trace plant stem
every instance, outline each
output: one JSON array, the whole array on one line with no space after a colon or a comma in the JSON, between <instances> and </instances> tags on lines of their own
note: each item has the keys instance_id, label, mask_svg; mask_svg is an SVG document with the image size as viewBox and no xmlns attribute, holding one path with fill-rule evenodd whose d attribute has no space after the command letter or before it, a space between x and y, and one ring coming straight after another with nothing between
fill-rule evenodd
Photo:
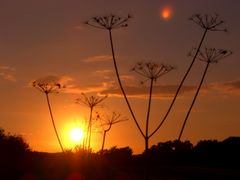
<instances>
[{"instance_id":1,"label":"plant stem","mask_svg":"<svg viewBox=\"0 0 240 180\"><path fill-rule=\"evenodd\" d=\"M165 115L160 123L157 127L149 136L149 138L155 134L163 124L168 116L174 104L179 93L181 88L182 88L183 84L189 73L194 63L199 52L206 35L208 31L208 29L205 29L205 30L202 37L197 49L197 50L193 58L191 63L184 76L179 86L171 103L168 110L167 111Z\"/></svg>"},{"instance_id":2,"label":"plant stem","mask_svg":"<svg viewBox=\"0 0 240 180\"><path fill-rule=\"evenodd\" d=\"M104 149L105 139L107 131L105 129L104 131L102 145L101 151L102 153Z\"/></svg>"},{"instance_id":3,"label":"plant stem","mask_svg":"<svg viewBox=\"0 0 240 180\"><path fill-rule=\"evenodd\" d=\"M145 136L138 122L137 121L133 111L127 97L123 87L121 81L119 74L117 65L115 57L115 54L113 45L113 41L112 36L111 29L107 30L109 31L110 42L111 46L112 58L113 58L114 66L118 82L119 85L125 100L127 104L129 110L137 127L143 137L145 138Z\"/></svg>"},{"instance_id":4,"label":"plant stem","mask_svg":"<svg viewBox=\"0 0 240 180\"><path fill-rule=\"evenodd\" d=\"M49 110L52 122L54 129L56 135L60 146L63 153L64 153L64 150L61 142L56 128L53 116L51 107L49 99L48 93L45 93L46 97Z\"/></svg>"},{"instance_id":5,"label":"plant stem","mask_svg":"<svg viewBox=\"0 0 240 180\"><path fill-rule=\"evenodd\" d=\"M147 152L149 148L149 139L148 135L149 129L149 120L150 116L151 104L152 97L153 83L153 78L151 78L150 84L149 99L147 113L146 122L146 126L145 141L145 151Z\"/></svg>"},{"instance_id":6,"label":"plant stem","mask_svg":"<svg viewBox=\"0 0 240 180\"><path fill-rule=\"evenodd\" d=\"M91 106L90 112L89 125L89 133L88 146L88 150L90 150L91 142L91 135L92 131L91 133L92 129L92 115L93 109Z\"/></svg>"},{"instance_id":7,"label":"plant stem","mask_svg":"<svg viewBox=\"0 0 240 180\"><path fill-rule=\"evenodd\" d=\"M204 80L206 74L210 63L210 61L208 61L206 66L201 80L197 90L195 94L194 98L188 111L183 124L178 138L178 141L180 141L181 137L187 121L192 109L195 102L197 98L199 92Z\"/></svg>"}]
</instances>

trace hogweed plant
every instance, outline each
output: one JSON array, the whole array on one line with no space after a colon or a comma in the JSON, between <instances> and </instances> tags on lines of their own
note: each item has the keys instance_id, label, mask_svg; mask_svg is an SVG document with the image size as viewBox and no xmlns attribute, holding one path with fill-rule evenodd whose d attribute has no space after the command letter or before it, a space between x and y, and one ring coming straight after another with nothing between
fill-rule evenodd
<instances>
[{"instance_id":1,"label":"hogweed plant","mask_svg":"<svg viewBox=\"0 0 240 180\"><path fill-rule=\"evenodd\" d=\"M163 124L167 118L175 102L184 83L189 73L192 68L195 61L205 38L207 34L207 32L212 31L221 31L226 32L227 30L224 26L224 21L220 19L219 15L218 14L210 15L206 14L204 15L198 14L194 14L189 20L193 22L199 26L203 29L203 34L196 50L194 54L191 62L179 85L177 90L169 107L166 113L162 119L159 124L153 132L149 135L150 137L154 135L160 128Z\"/></svg>"},{"instance_id":2,"label":"hogweed plant","mask_svg":"<svg viewBox=\"0 0 240 180\"><path fill-rule=\"evenodd\" d=\"M200 82L198 86L197 90L195 94L192 102L184 120L183 124L181 128L180 135L179 133L178 140L180 141L186 124L192 109L196 100L202 85L206 75L209 68L210 64L218 63L220 60L229 56L232 54L232 51L227 50L223 49L207 48L205 48L204 51L199 50L199 52L197 58L197 59L206 63L206 65ZM193 49L190 53L189 56L193 56L193 55L196 50L197 49Z\"/></svg>"},{"instance_id":3,"label":"hogweed plant","mask_svg":"<svg viewBox=\"0 0 240 180\"><path fill-rule=\"evenodd\" d=\"M145 139L145 151L147 152L149 148L149 125L150 117L151 105L153 89L153 83L157 81L157 79L174 69L173 66L161 64L150 62L142 63L144 62L140 62L136 64L131 70L144 78L144 80L140 83L146 83L144 82L150 81L149 96L148 101L147 116L146 114L145 132L144 137Z\"/></svg>"},{"instance_id":4,"label":"hogweed plant","mask_svg":"<svg viewBox=\"0 0 240 180\"><path fill-rule=\"evenodd\" d=\"M100 103L108 97L106 96L101 97L95 96L87 96L83 93L80 95L82 95L81 97L76 99L76 103L84 105L90 109L89 119L88 121L87 130L87 134L83 144L83 148L86 148L86 146L88 150L90 150L91 144L92 127L93 115L94 108L95 108L100 105Z\"/></svg>"},{"instance_id":5,"label":"hogweed plant","mask_svg":"<svg viewBox=\"0 0 240 180\"><path fill-rule=\"evenodd\" d=\"M84 23L88 25L99 29L107 30L109 35L110 44L113 62L116 75L119 86L123 95L128 108L135 123L138 129L143 137L145 136L136 118L131 106L124 89L120 78L118 67L116 60L114 47L113 42L112 30L121 28L125 28L128 27L128 20L132 18L129 14L127 17L121 17L116 15L110 14L112 15L104 16L97 16L93 17L88 21L87 21Z\"/></svg>"},{"instance_id":6,"label":"hogweed plant","mask_svg":"<svg viewBox=\"0 0 240 180\"><path fill-rule=\"evenodd\" d=\"M64 86L57 82L49 82L39 79L37 80L32 82L32 86L41 92L45 94L49 110L53 127L59 144L63 153L64 153L64 149L61 142L55 123L54 119L50 102L49 95L51 93L59 93L59 92Z\"/></svg>"},{"instance_id":7,"label":"hogweed plant","mask_svg":"<svg viewBox=\"0 0 240 180\"><path fill-rule=\"evenodd\" d=\"M102 143L101 152L103 152L105 144L106 136L107 134L111 129L113 125L124 121L129 120L125 117L122 117L122 115L118 113L114 112L113 111L111 115L102 114L104 115L102 115L98 114L98 118L100 119L101 126L103 130L103 138Z\"/></svg>"}]
</instances>

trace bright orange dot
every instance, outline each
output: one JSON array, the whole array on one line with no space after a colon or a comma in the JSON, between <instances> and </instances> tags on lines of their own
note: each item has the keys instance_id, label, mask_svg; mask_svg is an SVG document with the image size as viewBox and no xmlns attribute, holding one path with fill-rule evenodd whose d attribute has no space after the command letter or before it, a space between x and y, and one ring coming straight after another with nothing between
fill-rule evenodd
<instances>
[{"instance_id":1,"label":"bright orange dot","mask_svg":"<svg viewBox=\"0 0 240 180\"><path fill-rule=\"evenodd\" d=\"M166 20L170 19L172 16L172 8L168 6L167 6L161 9L161 17Z\"/></svg>"}]
</instances>

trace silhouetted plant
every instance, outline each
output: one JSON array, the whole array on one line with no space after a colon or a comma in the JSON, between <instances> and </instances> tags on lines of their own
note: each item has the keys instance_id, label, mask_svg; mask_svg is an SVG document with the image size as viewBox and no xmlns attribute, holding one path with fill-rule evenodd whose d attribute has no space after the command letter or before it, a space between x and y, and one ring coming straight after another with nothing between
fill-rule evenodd
<instances>
[{"instance_id":1,"label":"silhouetted plant","mask_svg":"<svg viewBox=\"0 0 240 180\"><path fill-rule=\"evenodd\" d=\"M33 87L40 91L41 92L43 92L46 96L48 106L52 122L53 127L58 140L60 146L63 153L64 153L64 150L59 136L57 130L54 119L51 106L50 104L49 95L51 93L59 93L60 89L65 88L58 82L53 82L55 81L49 82L44 82L46 81L42 79L38 79L32 83Z\"/></svg>"},{"instance_id":2,"label":"silhouetted plant","mask_svg":"<svg viewBox=\"0 0 240 180\"><path fill-rule=\"evenodd\" d=\"M124 27L128 27L128 22L130 18L133 18L129 15L126 17L122 17L115 15L109 15L107 16L96 16L90 19L89 21L85 22L86 24L96 28L102 29L108 31L110 40L111 50L114 66L115 71L117 78L119 86L126 102L129 110L134 121L138 129L143 137L145 136L138 122L132 109L122 84L120 77L116 60L114 47L113 44L112 30L114 29L118 29Z\"/></svg>"},{"instance_id":3,"label":"silhouetted plant","mask_svg":"<svg viewBox=\"0 0 240 180\"><path fill-rule=\"evenodd\" d=\"M90 97L86 96L83 92L81 97L76 99L76 103L82 104L86 106L90 109L90 113L89 118L87 130L87 137L86 135L84 146L87 146L88 150L90 150L91 145L91 141L92 125L93 115L93 111L96 106L100 105L101 102L107 98L107 96L100 97L94 96L88 96ZM84 148L86 147L82 147Z\"/></svg>"},{"instance_id":4,"label":"silhouetted plant","mask_svg":"<svg viewBox=\"0 0 240 180\"><path fill-rule=\"evenodd\" d=\"M181 81L173 99L165 115L162 119L157 127L149 136L150 137L154 135L159 129L163 124L167 118L170 112L183 85L189 73L192 68L200 49L208 31L222 31L226 32L227 30L224 26L223 28L224 21L220 19L218 14L210 15L207 14L203 15L199 14L195 14L189 19L193 22L200 26L203 30L204 31L198 46L193 57L192 61L189 66Z\"/></svg>"},{"instance_id":5,"label":"silhouetted plant","mask_svg":"<svg viewBox=\"0 0 240 180\"><path fill-rule=\"evenodd\" d=\"M210 64L213 63L218 63L218 61L232 54L232 52L228 50L222 49L209 48L205 48L205 50L203 51L199 50L199 53L197 57L200 61L206 62L206 66L200 82L198 86L197 90L194 97L189 109L187 113L184 121L179 135L178 140L180 140L184 129L187 121L192 109L194 104L196 100L202 85L207 72ZM190 57L191 56L194 54L195 54L196 49L192 49L194 50L190 53Z\"/></svg>"},{"instance_id":6,"label":"silhouetted plant","mask_svg":"<svg viewBox=\"0 0 240 180\"><path fill-rule=\"evenodd\" d=\"M111 116L107 115L99 115L98 113L98 118L100 119L101 125L103 129L103 136L101 152L103 152L105 143L106 137L107 132L109 132L113 125L119 123L123 121L126 121L127 119L126 117L122 117L121 114L114 112L112 112Z\"/></svg>"},{"instance_id":7,"label":"silhouetted plant","mask_svg":"<svg viewBox=\"0 0 240 180\"><path fill-rule=\"evenodd\" d=\"M149 148L149 122L151 107L152 95L153 87L153 83L157 81L157 79L174 69L173 66L161 64L151 63L153 62L145 62L147 63L138 62L131 70L135 72L146 79L141 82L143 83L147 81L150 81L150 86L148 102L147 115L146 117L145 132L144 136L145 140L145 151L147 152Z\"/></svg>"},{"instance_id":8,"label":"silhouetted plant","mask_svg":"<svg viewBox=\"0 0 240 180\"><path fill-rule=\"evenodd\" d=\"M22 136L18 135L13 135L9 133L5 133L5 132L1 127L0 130L0 163L1 179L4 178L5 171L8 172L12 172L16 171L14 170L20 163L21 165L24 158L31 150L29 147L29 146L23 138ZM10 174L6 174L8 175L6 177L10 178Z\"/></svg>"}]
</instances>

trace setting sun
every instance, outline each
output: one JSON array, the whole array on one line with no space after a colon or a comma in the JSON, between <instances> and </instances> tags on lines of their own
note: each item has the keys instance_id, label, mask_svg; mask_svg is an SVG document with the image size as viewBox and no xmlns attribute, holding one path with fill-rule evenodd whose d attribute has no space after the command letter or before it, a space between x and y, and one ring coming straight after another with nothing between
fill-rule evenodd
<instances>
[{"instance_id":1,"label":"setting sun","mask_svg":"<svg viewBox=\"0 0 240 180\"><path fill-rule=\"evenodd\" d=\"M83 130L79 127L75 127L77 128L72 128L69 133L71 141L75 142L79 142L83 139L84 135L84 134Z\"/></svg>"}]
</instances>

